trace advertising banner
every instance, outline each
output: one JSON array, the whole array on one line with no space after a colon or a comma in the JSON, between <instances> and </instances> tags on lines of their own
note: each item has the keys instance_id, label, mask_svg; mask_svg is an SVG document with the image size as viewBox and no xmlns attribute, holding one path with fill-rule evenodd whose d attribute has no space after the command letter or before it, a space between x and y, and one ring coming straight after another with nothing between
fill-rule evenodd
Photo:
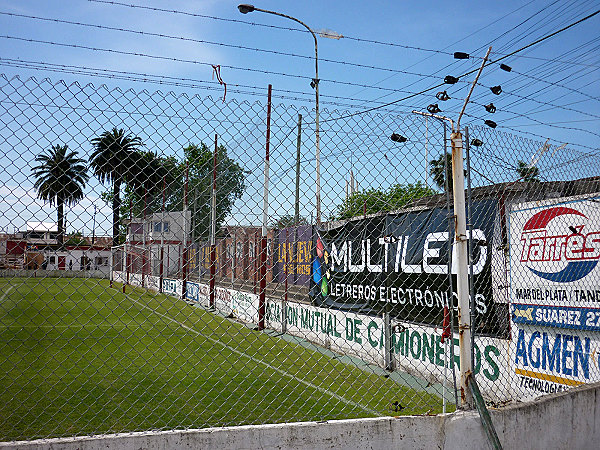
<instances>
[{"instance_id":1,"label":"advertising banner","mask_svg":"<svg viewBox=\"0 0 600 450\"><path fill-rule=\"evenodd\" d=\"M564 198L519 204L509 214L510 245L510 290L512 319L511 362L515 375L514 387L517 391L530 397L563 391L573 386L600 380L600 269L597 264L600 257L600 195L595 194L581 198Z\"/></svg>"},{"instance_id":2,"label":"advertising banner","mask_svg":"<svg viewBox=\"0 0 600 450\"><path fill-rule=\"evenodd\" d=\"M593 331L600 331L600 268L598 264L600 257L600 196L575 199L558 199L551 202L528 203L510 212L510 237L511 241L510 268L510 286L513 321L519 324L534 325Z\"/></svg>"},{"instance_id":3,"label":"advertising banner","mask_svg":"<svg viewBox=\"0 0 600 450\"><path fill-rule=\"evenodd\" d=\"M456 270L453 226L449 226L447 209L442 207L349 221L333 230L318 230L313 256L311 286L311 301L316 305L379 316L387 308L394 318L411 322L438 326L442 323L444 306L457 306L456 288L449 288L456 285ZM497 209L497 199L473 201L472 220L472 256L475 293L473 301L478 334L508 338L508 309L506 303L494 302L492 294L491 260L493 235Z\"/></svg>"},{"instance_id":4,"label":"advertising banner","mask_svg":"<svg viewBox=\"0 0 600 450\"><path fill-rule=\"evenodd\" d=\"M290 227L279 230L277 234L277 243L276 280L281 283L285 282L286 275L289 284L308 286L310 281L312 257L311 252L313 244L312 226L308 225L302 226Z\"/></svg>"},{"instance_id":5,"label":"advertising banner","mask_svg":"<svg viewBox=\"0 0 600 450\"><path fill-rule=\"evenodd\" d=\"M511 342L511 353L512 363L516 377L514 382L515 390L520 393L522 399L524 393L531 397L550 393L561 392L571 387L600 380L600 336L596 333L592 334L588 332L577 330L564 330L553 328L534 328L530 326L514 325L513 330L513 338Z\"/></svg>"}]
</instances>

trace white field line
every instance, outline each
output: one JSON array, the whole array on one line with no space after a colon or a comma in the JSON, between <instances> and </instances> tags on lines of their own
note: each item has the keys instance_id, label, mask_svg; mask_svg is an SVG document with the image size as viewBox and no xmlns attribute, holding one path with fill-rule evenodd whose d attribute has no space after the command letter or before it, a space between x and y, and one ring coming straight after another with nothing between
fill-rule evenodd
<instances>
[{"instance_id":1,"label":"white field line","mask_svg":"<svg viewBox=\"0 0 600 450\"><path fill-rule=\"evenodd\" d=\"M9 293L10 291L14 289L14 286L10 286L4 293L0 298L0 302L2 302Z\"/></svg>"},{"instance_id":2,"label":"white field line","mask_svg":"<svg viewBox=\"0 0 600 450\"><path fill-rule=\"evenodd\" d=\"M332 397L342 402L365 411L378 417L381 417L381 414L371 409L358 404L324 388L318 386L312 383L297 377L279 368L273 366L263 361L255 359L252 357L237 349L229 346L216 339L211 338L180 322L167 315L161 313L136 300L126 293L125 296L135 303L144 308L149 310L155 314L177 324L185 329L214 343L221 346L242 357L244 357L255 363L258 363L284 376L295 380L300 383Z\"/></svg>"}]
</instances>

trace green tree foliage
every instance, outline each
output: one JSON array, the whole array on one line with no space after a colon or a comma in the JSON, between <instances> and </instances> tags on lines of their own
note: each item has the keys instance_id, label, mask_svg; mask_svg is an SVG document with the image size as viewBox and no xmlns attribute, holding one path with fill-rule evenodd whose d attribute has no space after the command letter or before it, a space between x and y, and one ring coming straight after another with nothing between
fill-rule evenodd
<instances>
[{"instance_id":1,"label":"green tree foliage","mask_svg":"<svg viewBox=\"0 0 600 450\"><path fill-rule=\"evenodd\" d=\"M188 179L188 207L192 214L193 239L204 240L209 238L211 215L211 198L213 178L214 151L202 142L198 145L192 144L184 148L184 161L181 166L180 170L183 175L181 186L184 187L186 165L189 172ZM228 156L226 148L222 145L217 148L216 209L216 229L218 230L226 217L231 213L235 201L241 198L245 188L246 171L237 162ZM171 194L169 206L172 210L183 210L183 189L177 189Z\"/></svg>"},{"instance_id":2,"label":"green tree foliage","mask_svg":"<svg viewBox=\"0 0 600 450\"><path fill-rule=\"evenodd\" d=\"M71 206L83 199L83 190L89 178L85 161L77 157L77 152L68 150L68 145L54 145L50 150L37 156L34 160L39 164L31 169L36 180L34 186L39 199L49 202L57 207L58 244L62 247L64 240L64 226L65 218L64 205Z\"/></svg>"},{"instance_id":3,"label":"green tree foliage","mask_svg":"<svg viewBox=\"0 0 600 450\"><path fill-rule=\"evenodd\" d=\"M519 176L519 181L532 182L540 182L539 175L539 169L536 167L528 164L522 161L518 161L518 165L516 171Z\"/></svg>"},{"instance_id":4,"label":"green tree foliage","mask_svg":"<svg viewBox=\"0 0 600 450\"><path fill-rule=\"evenodd\" d=\"M373 188L352 194L339 205L336 212L331 218L334 220L341 220L364 215L366 210L366 215L392 211L400 208L408 204L417 199L436 194L434 190L420 182L413 184L398 184L391 186L388 190L374 189Z\"/></svg>"},{"instance_id":5,"label":"green tree foliage","mask_svg":"<svg viewBox=\"0 0 600 450\"><path fill-rule=\"evenodd\" d=\"M70 246L84 246L88 245L88 242L84 239L83 234L79 231L78 231L69 236L68 237L65 243L65 245Z\"/></svg>"},{"instance_id":6,"label":"green tree foliage","mask_svg":"<svg viewBox=\"0 0 600 450\"><path fill-rule=\"evenodd\" d=\"M300 216L298 221L296 222L294 215L288 214L282 216L278 219L272 221L269 225L272 228L281 229L297 225L308 225L308 220L304 217Z\"/></svg>"},{"instance_id":7,"label":"green tree foliage","mask_svg":"<svg viewBox=\"0 0 600 450\"><path fill-rule=\"evenodd\" d=\"M430 170L429 172L433 179L436 185L443 191L445 191L446 181L446 177L449 181L449 191L452 192L453 190L452 179L452 158L450 153L446 153L446 158L444 158L444 152L438 158L430 161Z\"/></svg>"},{"instance_id":8,"label":"green tree foliage","mask_svg":"<svg viewBox=\"0 0 600 450\"><path fill-rule=\"evenodd\" d=\"M187 173L187 196L188 208L192 216L192 238L198 240L207 240L210 232L212 179L213 181L214 151L202 142L198 145L192 144L184 148L184 160L179 162L173 157L158 157L152 154L137 155L137 167L134 163L136 176L127 176L123 201L120 207L121 218L140 217L152 213L160 213L163 209L163 195L164 197L164 211L182 211L184 206L184 193ZM217 196L216 221L218 230L224 220L231 212L235 201L241 198L245 188L245 171L238 163L227 155L227 149L222 145L217 148ZM112 193L103 193L102 198L108 202L112 201Z\"/></svg>"},{"instance_id":9,"label":"green tree foliage","mask_svg":"<svg viewBox=\"0 0 600 450\"><path fill-rule=\"evenodd\" d=\"M113 242L116 244L121 242L121 198L120 193L121 185L127 181L127 177L134 177L133 169L138 164L140 148L143 144L140 138L115 127L110 131L106 131L99 136L91 140L94 150L90 158L89 163L95 176L102 182L112 183L113 189L111 197L113 213Z\"/></svg>"}]
</instances>

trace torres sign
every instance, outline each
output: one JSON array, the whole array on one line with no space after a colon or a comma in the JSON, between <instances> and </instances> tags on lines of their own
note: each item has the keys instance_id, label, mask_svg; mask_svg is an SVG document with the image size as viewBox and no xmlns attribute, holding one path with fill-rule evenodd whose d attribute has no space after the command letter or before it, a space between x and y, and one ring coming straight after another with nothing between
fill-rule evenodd
<instances>
[{"instance_id":1,"label":"torres sign","mask_svg":"<svg viewBox=\"0 0 600 450\"><path fill-rule=\"evenodd\" d=\"M521 387L535 394L560 391L569 386L600 380L600 311L600 270L598 263L600 256L600 207L598 195L581 198L567 198L521 205L510 213L510 289L512 306L513 336L511 344L512 362Z\"/></svg>"}]
</instances>

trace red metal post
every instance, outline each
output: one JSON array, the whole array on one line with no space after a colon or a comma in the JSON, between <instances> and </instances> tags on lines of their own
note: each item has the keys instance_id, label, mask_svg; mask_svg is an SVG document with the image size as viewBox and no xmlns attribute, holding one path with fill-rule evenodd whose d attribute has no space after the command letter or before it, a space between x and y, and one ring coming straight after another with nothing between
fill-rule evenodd
<instances>
[{"instance_id":1,"label":"red metal post","mask_svg":"<svg viewBox=\"0 0 600 450\"><path fill-rule=\"evenodd\" d=\"M210 290L209 305L212 309L215 305L215 287L216 265L216 210L217 168L217 157L218 145L217 141L218 135L215 133L213 164L213 182L211 200L211 233L210 240L211 238L210 263Z\"/></svg>"},{"instance_id":2,"label":"red metal post","mask_svg":"<svg viewBox=\"0 0 600 450\"><path fill-rule=\"evenodd\" d=\"M144 186L144 198L143 221L143 225L142 232L143 240L142 263L142 270L141 279L142 287L146 286L145 285L145 274L147 269L146 252L146 230L147 208L147 188L148 187Z\"/></svg>"},{"instance_id":3,"label":"red metal post","mask_svg":"<svg viewBox=\"0 0 600 450\"><path fill-rule=\"evenodd\" d=\"M159 277L159 292L163 293L164 264L164 221L165 199L165 185L166 183L164 175L163 177L162 193L161 224L161 241L160 254Z\"/></svg>"},{"instance_id":4,"label":"red metal post","mask_svg":"<svg viewBox=\"0 0 600 450\"><path fill-rule=\"evenodd\" d=\"M187 247L188 242L187 217L188 193L189 167L189 162L186 162L186 166L184 188L183 208L184 222L182 262L182 299L186 299L187 292L188 262L188 251Z\"/></svg>"},{"instance_id":5,"label":"red metal post","mask_svg":"<svg viewBox=\"0 0 600 450\"><path fill-rule=\"evenodd\" d=\"M259 305L259 314L258 329L262 331L265 327L266 303L266 274L267 252L267 228L268 206L269 174L269 157L270 135L271 107L271 103L272 85L269 84L268 89L267 120L266 142L265 155L265 170L263 216L262 232L260 254L260 282Z\"/></svg>"}]
</instances>

